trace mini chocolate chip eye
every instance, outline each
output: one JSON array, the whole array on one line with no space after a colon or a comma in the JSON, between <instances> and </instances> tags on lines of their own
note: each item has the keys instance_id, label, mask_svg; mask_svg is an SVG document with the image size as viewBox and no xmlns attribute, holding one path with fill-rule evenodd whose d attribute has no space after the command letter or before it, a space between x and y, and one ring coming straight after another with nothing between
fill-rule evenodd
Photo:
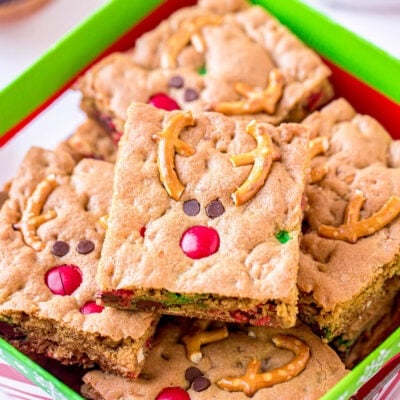
<instances>
[{"instance_id":1,"label":"mini chocolate chip eye","mask_svg":"<svg viewBox=\"0 0 400 400\"><path fill-rule=\"evenodd\" d=\"M187 381L191 384L198 378L204 375L201 370L196 367L192 366L185 371L185 377Z\"/></svg>"},{"instance_id":2,"label":"mini chocolate chip eye","mask_svg":"<svg viewBox=\"0 0 400 400\"><path fill-rule=\"evenodd\" d=\"M95 247L94 243L92 241L88 240L81 240L78 244L76 250L77 248L78 253L83 254L87 254L93 251Z\"/></svg>"},{"instance_id":3,"label":"mini chocolate chip eye","mask_svg":"<svg viewBox=\"0 0 400 400\"><path fill-rule=\"evenodd\" d=\"M225 211L225 209L223 205L220 200L213 200L207 205L205 211L206 211L206 215L210 218L216 218L222 215Z\"/></svg>"},{"instance_id":4,"label":"mini chocolate chip eye","mask_svg":"<svg viewBox=\"0 0 400 400\"><path fill-rule=\"evenodd\" d=\"M54 255L60 257L64 256L65 255L69 252L70 247L69 244L63 241L56 241L53 245L51 250Z\"/></svg>"},{"instance_id":5,"label":"mini chocolate chip eye","mask_svg":"<svg viewBox=\"0 0 400 400\"><path fill-rule=\"evenodd\" d=\"M207 378L203 376L201 376L194 380L192 387L195 392L200 392L206 390L211 384L210 380Z\"/></svg>"},{"instance_id":6,"label":"mini chocolate chip eye","mask_svg":"<svg viewBox=\"0 0 400 400\"><path fill-rule=\"evenodd\" d=\"M178 88L182 88L184 85L184 81L182 77L178 75L171 77L168 83L169 87Z\"/></svg>"},{"instance_id":7,"label":"mini chocolate chip eye","mask_svg":"<svg viewBox=\"0 0 400 400\"><path fill-rule=\"evenodd\" d=\"M198 201L194 199L190 199L192 200L188 200L183 203L183 210L185 214L189 216L193 216L197 215L200 211L200 205Z\"/></svg>"},{"instance_id":8,"label":"mini chocolate chip eye","mask_svg":"<svg viewBox=\"0 0 400 400\"><path fill-rule=\"evenodd\" d=\"M195 89L191 88L186 88L184 94L184 99L186 102L190 102L195 100L198 99L199 95L197 91Z\"/></svg>"}]
</instances>

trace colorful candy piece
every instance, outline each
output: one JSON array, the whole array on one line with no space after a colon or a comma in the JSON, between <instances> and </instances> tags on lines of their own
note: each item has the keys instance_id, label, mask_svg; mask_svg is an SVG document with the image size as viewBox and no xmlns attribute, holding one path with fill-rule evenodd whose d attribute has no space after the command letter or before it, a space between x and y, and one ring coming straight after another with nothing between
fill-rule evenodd
<instances>
[{"instance_id":1,"label":"colorful candy piece","mask_svg":"<svg viewBox=\"0 0 400 400\"><path fill-rule=\"evenodd\" d=\"M80 308L80 312L85 315L95 313L100 313L103 311L104 307L100 305L96 304L96 302L94 301L88 301Z\"/></svg>"},{"instance_id":2,"label":"colorful candy piece","mask_svg":"<svg viewBox=\"0 0 400 400\"><path fill-rule=\"evenodd\" d=\"M184 253L189 257L193 259L198 259L202 258L207 257L217 252L220 244L220 240L218 232L213 228L208 227L204 226L192 226L183 233L180 243L180 245Z\"/></svg>"},{"instance_id":3,"label":"colorful candy piece","mask_svg":"<svg viewBox=\"0 0 400 400\"><path fill-rule=\"evenodd\" d=\"M190 397L188 393L183 389L179 387L167 387L169 388L164 388L157 396L155 400L190 400Z\"/></svg>"},{"instance_id":4,"label":"colorful candy piece","mask_svg":"<svg viewBox=\"0 0 400 400\"><path fill-rule=\"evenodd\" d=\"M180 107L176 101L166 94L164 93L159 93L154 95L149 99L148 103L152 105L157 108L167 110L165 111L180 110Z\"/></svg>"},{"instance_id":5,"label":"colorful candy piece","mask_svg":"<svg viewBox=\"0 0 400 400\"><path fill-rule=\"evenodd\" d=\"M72 265L60 265L52 268L46 273L45 280L46 284L52 293L63 296L70 295L79 287L82 282L82 275L79 267Z\"/></svg>"}]
</instances>

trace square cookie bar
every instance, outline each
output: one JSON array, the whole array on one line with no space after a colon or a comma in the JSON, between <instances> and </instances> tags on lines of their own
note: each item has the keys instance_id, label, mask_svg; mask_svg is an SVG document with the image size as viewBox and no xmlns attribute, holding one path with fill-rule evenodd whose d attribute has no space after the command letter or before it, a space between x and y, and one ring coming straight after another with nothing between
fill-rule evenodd
<instances>
[{"instance_id":1,"label":"square cookie bar","mask_svg":"<svg viewBox=\"0 0 400 400\"><path fill-rule=\"evenodd\" d=\"M251 6L245 1L216 2L212 1L200 1L197 6L184 8L176 12L154 29L138 39L134 49L126 53L115 53L100 61L83 76L77 85L83 94L82 107L89 115L101 121L117 138L122 133L128 107L132 101L148 103L167 110L179 109L200 111L209 110L221 112L227 115L240 115L244 118L254 118L276 125L283 121L298 121L332 97L332 88L328 81L330 70L313 51L304 44L261 7Z\"/></svg>"},{"instance_id":2,"label":"square cookie bar","mask_svg":"<svg viewBox=\"0 0 400 400\"><path fill-rule=\"evenodd\" d=\"M90 399L116 400L121 399L180 399L203 400L213 399L236 400L248 400L250 395L255 400L294 399L318 399L345 375L346 371L343 364L331 348L314 335L308 327L301 325L288 329L260 327L241 327L232 324L228 327L214 326L207 320L195 321L191 327L188 318L169 321L163 321L157 331L154 344L140 376L134 382L99 371L88 372L83 379L85 383L82 388L83 395ZM191 361L192 347L201 355L196 365ZM212 340L200 342L201 340L213 334Z\"/></svg>"},{"instance_id":3,"label":"square cookie bar","mask_svg":"<svg viewBox=\"0 0 400 400\"><path fill-rule=\"evenodd\" d=\"M40 353L69 365L75 363L88 367L96 364L106 371L117 373L127 377L137 377L148 349L147 341L152 336L157 319L152 313L133 313L95 305L95 275L105 231L99 220L108 212L113 182L113 165L103 161L85 159L76 164L70 154L59 150L54 152L32 147L26 156L10 188L9 196L0 213L0 333L22 351Z\"/></svg>"},{"instance_id":4,"label":"square cookie bar","mask_svg":"<svg viewBox=\"0 0 400 400\"><path fill-rule=\"evenodd\" d=\"M296 286L299 251L299 238L302 216L301 202L305 183L305 171L308 164L308 130L297 124L286 124L276 127L269 124L234 120L217 113L167 112L142 103L134 103L129 110L125 132L119 146L114 192L107 233L97 276L102 301L106 304L129 309L156 309L162 313L255 324L289 327L295 324L297 308L297 290Z\"/></svg>"},{"instance_id":5,"label":"square cookie bar","mask_svg":"<svg viewBox=\"0 0 400 400\"><path fill-rule=\"evenodd\" d=\"M329 341L333 341L337 347L346 350L362 332L376 322L392 308L394 298L400 287L400 218L400 142L395 142L377 121L368 116L358 114L343 98L333 102L320 111L313 114L304 121L304 125L309 128L314 157L311 161L312 178L306 189L308 204L303 228L298 285L300 293L300 317Z\"/></svg>"}]
</instances>

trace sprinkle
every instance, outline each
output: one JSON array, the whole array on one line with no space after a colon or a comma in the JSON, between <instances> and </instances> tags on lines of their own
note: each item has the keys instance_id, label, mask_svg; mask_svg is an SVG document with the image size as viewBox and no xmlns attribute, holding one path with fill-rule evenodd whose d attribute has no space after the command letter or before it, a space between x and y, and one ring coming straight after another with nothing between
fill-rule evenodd
<instances>
[{"instance_id":1,"label":"sprinkle","mask_svg":"<svg viewBox=\"0 0 400 400\"><path fill-rule=\"evenodd\" d=\"M287 243L290 239L290 236L288 231L284 230L280 230L275 236L279 242L283 244Z\"/></svg>"}]
</instances>

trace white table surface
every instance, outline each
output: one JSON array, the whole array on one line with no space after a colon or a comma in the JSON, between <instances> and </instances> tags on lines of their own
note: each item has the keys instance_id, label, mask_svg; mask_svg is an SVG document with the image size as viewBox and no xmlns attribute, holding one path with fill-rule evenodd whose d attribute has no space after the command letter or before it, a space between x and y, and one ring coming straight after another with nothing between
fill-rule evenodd
<instances>
[{"instance_id":1,"label":"white table surface","mask_svg":"<svg viewBox=\"0 0 400 400\"><path fill-rule=\"evenodd\" d=\"M12 80L64 34L107 0L53 0L32 14L13 20L0 20L0 89ZM48 108L22 130L6 145L0 149L0 186L12 177L29 146L36 145L52 149L61 140L67 137L84 119L84 115L79 109L79 103L80 97L78 93L68 90ZM342 1L338 0L302 0L307 3L394 56L400 59L400 0L363 0L363 4L372 3L376 6L371 8L365 7L354 8L341 6L340 3L352 3L351 0ZM389 2L391 6L385 9L382 4ZM361 1L352 0L354 4Z\"/></svg>"}]
</instances>

